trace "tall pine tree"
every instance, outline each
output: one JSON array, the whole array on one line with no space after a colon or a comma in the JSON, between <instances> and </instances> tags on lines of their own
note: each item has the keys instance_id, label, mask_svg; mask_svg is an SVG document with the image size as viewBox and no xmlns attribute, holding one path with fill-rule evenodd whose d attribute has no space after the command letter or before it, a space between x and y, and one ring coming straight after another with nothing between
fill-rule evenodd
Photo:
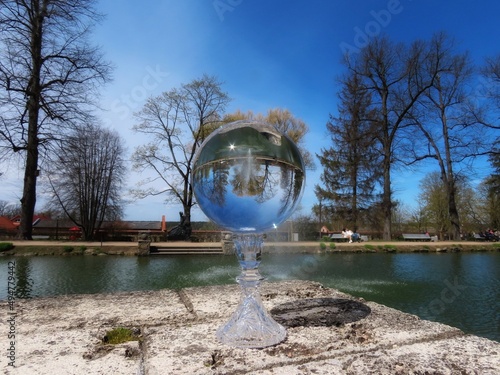
<instances>
[{"instance_id":1,"label":"tall pine tree","mask_svg":"<svg viewBox=\"0 0 500 375\"><path fill-rule=\"evenodd\" d=\"M344 225L356 230L360 222L360 212L369 208L376 199L377 183L381 176L379 165L381 156L375 147L374 137L377 133L373 130L376 125L372 119L377 117L372 113L368 116L370 97L361 83L360 77L354 74L348 76L341 80L341 89L339 96L338 117L330 116L330 120L327 124L327 129L330 135L332 146L327 149L321 149L321 154L317 155L323 167L323 172L321 176L322 185L316 185L316 194L319 200L323 202L323 207L333 220L339 221Z\"/></svg>"}]
</instances>

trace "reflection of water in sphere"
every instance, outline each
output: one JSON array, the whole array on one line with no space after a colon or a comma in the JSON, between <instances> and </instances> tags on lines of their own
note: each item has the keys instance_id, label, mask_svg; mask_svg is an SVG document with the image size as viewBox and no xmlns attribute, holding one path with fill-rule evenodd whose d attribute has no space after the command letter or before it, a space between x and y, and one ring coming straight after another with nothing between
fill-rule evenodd
<instances>
[{"instance_id":1,"label":"reflection of water in sphere","mask_svg":"<svg viewBox=\"0 0 500 375\"><path fill-rule=\"evenodd\" d=\"M224 228L235 232L246 233L257 233L265 231L282 222L293 212L299 202L304 186L304 168L302 159L296 145L270 125L244 121L237 121L219 129L208 137L199 151L194 164L193 175L194 193L203 212L212 220Z\"/></svg>"}]
</instances>

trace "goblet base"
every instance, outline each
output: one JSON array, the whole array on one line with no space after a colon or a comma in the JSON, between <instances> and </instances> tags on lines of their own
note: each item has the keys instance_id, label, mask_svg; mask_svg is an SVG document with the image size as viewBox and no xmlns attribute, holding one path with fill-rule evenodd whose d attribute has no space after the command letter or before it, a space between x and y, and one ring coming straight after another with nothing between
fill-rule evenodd
<instances>
[{"instance_id":1,"label":"goblet base","mask_svg":"<svg viewBox=\"0 0 500 375\"><path fill-rule=\"evenodd\" d=\"M275 321L261 304L260 297L251 295L244 298L228 322L217 331L217 338L223 343L229 346L241 348L262 348L278 344L285 340L286 336L286 329Z\"/></svg>"},{"instance_id":2,"label":"goblet base","mask_svg":"<svg viewBox=\"0 0 500 375\"><path fill-rule=\"evenodd\" d=\"M217 331L217 336L220 341L225 344L233 347L244 348L261 348L278 344L286 338L286 329L275 321L263 306L260 298L259 285L263 278L258 271L263 244L263 236L260 234L246 234L233 236L235 251L241 267L241 275L236 279L241 288L242 297L239 305L227 323Z\"/></svg>"}]
</instances>

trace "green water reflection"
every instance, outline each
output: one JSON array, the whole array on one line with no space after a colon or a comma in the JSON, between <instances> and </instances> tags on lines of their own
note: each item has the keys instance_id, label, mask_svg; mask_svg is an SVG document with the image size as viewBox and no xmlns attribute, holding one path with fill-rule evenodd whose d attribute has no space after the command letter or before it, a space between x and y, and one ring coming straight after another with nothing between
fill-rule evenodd
<instances>
[{"instance_id":1,"label":"green water reflection","mask_svg":"<svg viewBox=\"0 0 500 375\"><path fill-rule=\"evenodd\" d=\"M500 341L500 253L407 254L335 254L325 255L291 254L264 254L260 272L271 281L294 279L312 280L337 289L414 314L426 319L442 322L459 328L465 331ZM204 285L232 284L240 271L234 256L205 256L131 257L93 257L85 256L63 257L0 258L0 269L6 276L9 263L15 262L15 295L19 298L28 298L66 294L145 290L155 290L165 288L179 288ZM6 299L8 290L7 276L0 279L0 299Z\"/></svg>"}]
</instances>

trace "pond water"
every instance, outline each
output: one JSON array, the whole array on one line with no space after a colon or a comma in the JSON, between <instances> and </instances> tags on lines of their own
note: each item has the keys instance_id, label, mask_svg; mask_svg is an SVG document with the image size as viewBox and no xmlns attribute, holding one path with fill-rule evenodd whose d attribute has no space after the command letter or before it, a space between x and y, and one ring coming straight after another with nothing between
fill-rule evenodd
<instances>
[{"instance_id":1,"label":"pond water","mask_svg":"<svg viewBox=\"0 0 500 375\"><path fill-rule=\"evenodd\" d=\"M500 253L495 252L479 253L415 254L400 253L390 254L349 253L319 254L264 254L260 271L270 281L297 279L317 281L326 286L432 320L458 327L466 332L500 341ZM197 256L181 255L153 257L85 256L53 257L0 257L0 300L7 299L9 269L13 271L15 282L14 290L17 298L28 298L69 294L148 290L234 283L239 271L236 257L217 255Z\"/></svg>"}]
</instances>

